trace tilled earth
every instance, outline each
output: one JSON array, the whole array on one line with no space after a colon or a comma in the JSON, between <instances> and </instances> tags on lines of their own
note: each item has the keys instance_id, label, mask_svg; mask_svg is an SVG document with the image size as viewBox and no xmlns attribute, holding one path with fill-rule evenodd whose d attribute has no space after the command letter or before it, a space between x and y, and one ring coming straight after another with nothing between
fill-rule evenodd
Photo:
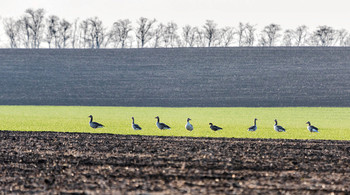
<instances>
[{"instance_id":1,"label":"tilled earth","mask_svg":"<svg viewBox=\"0 0 350 195\"><path fill-rule=\"evenodd\" d=\"M283 193L300 194L329 193L350 194L350 141L294 140L246 139L169 137L74 133L32 132L22 132L0 131L1 154L0 159L0 193L34 193L93 194L97 193L130 194L200 194L265 193L270 194Z\"/></svg>"}]
</instances>

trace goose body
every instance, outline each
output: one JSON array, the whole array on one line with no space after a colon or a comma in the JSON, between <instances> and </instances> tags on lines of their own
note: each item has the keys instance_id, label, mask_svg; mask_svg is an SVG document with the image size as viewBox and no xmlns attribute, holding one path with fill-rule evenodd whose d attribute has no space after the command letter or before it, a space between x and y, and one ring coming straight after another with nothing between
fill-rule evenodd
<instances>
[{"instance_id":1,"label":"goose body","mask_svg":"<svg viewBox=\"0 0 350 195\"><path fill-rule=\"evenodd\" d=\"M254 125L248 128L248 131L256 131L257 130L256 121L257 120L255 117L254 121Z\"/></svg>"},{"instance_id":2,"label":"goose body","mask_svg":"<svg viewBox=\"0 0 350 195\"><path fill-rule=\"evenodd\" d=\"M142 129L139 125L134 123L134 117L132 117L132 128L135 130L142 130Z\"/></svg>"},{"instance_id":3,"label":"goose body","mask_svg":"<svg viewBox=\"0 0 350 195\"><path fill-rule=\"evenodd\" d=\"M216 126L211 123L209 123L210 127L213 131L217 131L223 129L220 127Z\"/></svg>"},{"instance_id":4,"label":"goose body","mask_svg":"<svg viewBox=\"0 0 350 195\"><path fill-rule=\"evenodd\" d=\"M186 129L190 131L194 130L193 129L193 125L189 123L191 122L188 122L192 119L188 118L187 121L187 122L185 126Z\"/></svg>"},{"instance_id":5,"label":"goose body","mask_svg":"<svg viewBox=\"0 0 350 195\"><path fill-rule=\"evenodd\" d=\"M159 121L159 117L158 116L154 118L158 119L157 120L156 126L161 130L167 129L171 129L170 126L166 125L167 124L161 123Z\"/></svg>"},{"instance_id":6,"label":"goose body","mask_svg":"<svg viewBox=\"0 0 350 195\"><path fill-rule=\"evenodd\" d=\"M318 132L318 128L314 126L313 127L309 121L305 124L308 124L307 128L311 133L314 132Z\"/></svg>"},{"instance_id":7,"label":"goose body","mask_svg":"<svg viewBox=\"0 0 350 195\"><path fill-rule=\"evenodd\" d=\"M88 116L90 117L90 122L89 123L90 127L95 128L93 129L100 128L104 127L105 126L101 124L96 122L93 122L93 116L92 115Z\"/></svg>"},{"instance_id":8,"label":"goose body","mask_svg":"<svg viewBox=\"0 0 350 195\"><path fill-rule=\"evenodd\" d=\"M277 121L275 118L275 122L274 129L278 132L285 132L286 131L285 128L284 128L281 126L277 125Z\"/></svg>"}]
</instances>

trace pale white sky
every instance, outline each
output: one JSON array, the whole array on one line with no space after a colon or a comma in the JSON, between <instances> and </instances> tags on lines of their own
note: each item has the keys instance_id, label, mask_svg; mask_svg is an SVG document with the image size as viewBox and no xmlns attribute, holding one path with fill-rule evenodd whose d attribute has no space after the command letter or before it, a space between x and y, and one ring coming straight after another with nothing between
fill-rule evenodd
<instances>
[{"instance_id":1,"label":"pale white sky","mask_svg":"<svg viewBox=\"0 0 350 195\"><path fill-rule=\"evenodd\" d=\"M130 19L134 25L137 18L142 17L154 18L163 23L174 21L181 27L187 24L194 26L202 26L207 19L214 20L220 27L229 26L236 26L240 22L248 22L252 24L256 24L259 30L264 26L273 23L280 24L284 30L288 28L294 28L299 25L306 25L313 29L319 25L328 25L337 28L343 28L350 30L350 0L284 0L0 0L0 18L13 17L20 17L27 8L44 8L46 11L46 16L51 15L55 15L67 19L72 22L76 18L84 19L95 16L99 17L104 23L104 25L110 27L113 23L119 19Z\"/></svg>"}]
</instances>

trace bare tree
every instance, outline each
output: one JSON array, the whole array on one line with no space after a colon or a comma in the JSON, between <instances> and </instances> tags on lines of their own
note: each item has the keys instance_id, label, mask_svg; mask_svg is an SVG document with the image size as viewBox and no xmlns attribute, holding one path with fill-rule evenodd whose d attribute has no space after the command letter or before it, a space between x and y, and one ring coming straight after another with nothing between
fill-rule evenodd
<instances>
[{"instance_id":1,"label":"bare tree","mask_svg":"<svg viewBox=\"0 0 350 195\"><path fill-rule=\"evenodd\" d=\"M190 47L194 47L194 46L196 39L196 33L198 30L198 28L196 27L191 27L190 25L186 25L186 26L182 28L182 33L183 31L182 36L184 41L184 45L186 48L186 46Z\"/></svg>"},{"instance_id":2,"label":"bare tree","mask_svg":"<svg viewBox=\"0 0 350 195\"><path fill-rule=\"evenodd\" d=\"M171 46L169 47L174 47L176 42L178 38L177 31L178 27L176 23L172 22L169 22L165 27L164 31L164 35L163 40L165 48L166 47Z\"/></svg>"},{"instance_id":3,"label":"bare tree","mask_svg":"<svg viewBox=\"0 0 350 195\"><path fill-rule=\"evenodd\" d=\"M55 47L57 48L58 44L58 34L59 22L59 18L57 16L53 15L52 15L48 17L47 22L46 40L48 44L49 48L51 48L51 43L54 39L55 43Z\"/></svg>"},{"instance_id":4,"label":"bare tree","mask_svg":"<svg viewBox=\"0 0 350 195\"><path fill-rule=\"evenodd\" d=\"M23 16L20 21L21 27L20 34L21 40L22 40L25 47L26 48L30 48L32 44L32 31L30 29L29 22L29 18L25 16Z\"/></svg>"},{"instance_id":5,"label":"bare tree","mask_svg":"<svg viewBox=\"0 0 350 195\"><path fill-rule=\"evenodd\" d=\"M217 24L212 20L207 20L204 26L203 25L204 31L204 36L207 41L208 45L208 47L211 47L217 38L218 31L217 26Z\"/></svg>"},{"instance_id":6,"label":"bare tree","mask_svg":"<svg viewBox=\"0 0 350 195\"><path fill-rule=\"evenodd\" d=\"M79 38L80 36L81 43L80 47L82 48L91 47L91 42L89 36L89 20L87 19L85 20L84 20L80 23L79 27L80 29L80 33Z\"/></svg>"},{"instance_id":7,"label":"bare tree","mask_svg":"<svg viewBox=\"0 0 350 195\"><path fill-rule=\"evenodd\" d=\"M204 47L206 46L205 33L201 30L198 28L197 27L195 32L196 36L195 41L197 47Z\"/></svg>"},{"instance_id":8,"label":"bare tree","mask_svg":"<svg viewBox=\"0 0 350 195\"><path fill-rule=\"evenodd\" d=\"M255 35L256 27L255 29L254 25L249 25L251 24L247 23L245 28L244 35L244 45L247 46L253 46L255 41Z\"/></svg>"},{"instance_id":9,"label":"bare tree","mask_svg":"<svg viewBox=\"0 0 350 195\"><path fill-rule=\"evenodd\" d=\"M294 34L293 30L289 29L288 29L284 31L283 39L283 43L281 43L285 46L293 46L292 40L293 38L293 34Z\"/></svg>"},{"instance_id":10,"label":"bare tree","mask_svg":"<svg viewBox=\"0 0 350 195\"><path fill-rule=\"evenodd\" d=\"M269 25L264 27L264 28L261 33L260 44L260 45L265 46L274 46L276 44L277 40L281 35L280 36L279 31L281 31L281 27L279 25L275 24L271 24Z\"/></svg>"},{"instance_id":11,"label":"bare tree","mask_svg":"<svg viewBox=\"0 0 350 195\"><path fill-rule=\"evenodd\" d=\"M225 27L221 29L220 28L219 35L220 33L219 44L221 46L227 47L229 46L233 43L234 39L234 36L236 33L234 29L235 28L229 27Z\"/></svg>"},{"instance_id":12,"label":"bare tree","mask_svg":"<svg viewBox=\"0 0 350 195\"><path fill-rule=\"evenodd\" d=\"M78 29L78 19L75 19L73 25L72 24L73 30L72 28L71 42L71 46L72 48L76 48L77 43L78 39L77 37Z\"/></svg>"},{"instance_id":13,"label":"bare tree","mask_svg":"<svg viewBox=\"0 0 350 195\"><path fill-rule=\"evenodd\" d=\"M345 29L339 29L341 30L336 30L335 36L336 38L335 37L335 42L338 43L339 46L347 46L346 44L346 40L349 35L348 31Z\"/></svg>"},{"instance_id":14,"label":"bare tree","mask_svg":"<svg viewBox=\"0 0 350 195\"><path fill-rule=\"evenodd\" d=\"M315 30L313 34L313 41L316 46L330 46L332 45L334 40L335 40L335 35L336 31L331 27L327 26L319 26L318 29Z\"/></svg>"},{"instance_id":15,"label":"bare tree","mask_svg":"<svg viewBox=\"0 0 350 195\"><path fill-rule=\"evenodd\" d=\"M119 46L120 43L122 49L123 47L124 49L126 42L126 41L129 37L129 33L132 29L131 21L127 19L123 20L119 20L113 24L112 31L111 29L111 34L112 42L114 42L116 48L117 47Z\"/></svg>"},{"instance_id":16,"label":"bare tree","mask_svg":"<svg viewBox=\"0 0 350 195\"><path fill-rule=\"evenodd\" d=\"M64 19L62 21L61 19L59 30L59 48L66 48L67 46L67 42L70 37L71 39L71 28L72 24Z\"/></svg>"},{"instance_id":17,"label":"bare tree","mask_svg":"<svg viewBox=\"0 0 350 195\"><path fill-rule=\"evenodd\" d=\"M39 9L35 10L31 9L27 9L25 12L26 15L25 16L27 24L31 31L32 37L32 47L35 48L39 48L41 42L42 36L42 30L44 26L43 24L44 14L45 13L44 9Z\"/></svg>"},{"instance_id":18,"label":"bare tree","mask_svg":"<svg viewBox=\"0 0 350 195\"><path fill-rule=\"evenodd\" d=\"M10 47L12 48L16 48L20 46L20 36L19 34L21 26L21 21L13 19L14 18L5 18L3 22L4 24L5 32L8 37L10 40Z\"/></svg>"},{"instance_id":19,"label":"bare tree","mask_svg":"<svg viewBox=\"0 0 350 195\"><path fill-rule=\"evenodd\" d=\"M105 46L109 43L107 39L106 40L104 39L109 37L107 32L103 25L102 21L97 17L93 17L95 18L89 18L85 20L82 21L79 26L80 30L80 38L82 41L82 45L81 47L85 48L87 47L99 49L101 46Z\"/></svg>"},{"instance_id":20,"label":"bare tree","mask_svg":"<svg viewBox=\"0 0 350 195\"><path fill-rule=\"evenodd\" d=\"M300 25L302 26L298 26L294 32L293 37L293 38L295 42L295 46L302 46L306 44L307 40L308 31L308 27L304 25Z\"/></svg>"},{"instance_id":21,"label":"bare tree","mask_svg":"<svg viewBox=\"0 0 350 195\"><path fill-rule=\"evenodd\" d=\"M106 35L107 34L105 29L103 26L102 21L97 17L92 18L88 19L89 25L90 26L89 31L91 43L91 48L100 48L103 43L104 40Z\"/></svg>"},{"instance_id":22,"label":"bare tree","mask_svg":"<svg viewBox=\"0 0 350 195\"><path fill-rule=\"evenodd\" d=\"M153 47L156 48L160 47L161 41L164 35L165 27L165 25L161 23L159 23L157 27L154 31L154 40Z\"/></svg>"},{"instance_id":23,"label":"bare tree","mask_svg":"<svg viewBox=\"0 0 350 195\"><path fill-rule=\"evenodd\" d=\"M238 46L242 46L244 41L244 37L247 26L240 22L238 26L237 32L238 38Z\"/></svg>"},{"instance_id":24,"label":"bare tree","mask_svg":"<svg viewBox=\"0 0 350 195\"><path fill-rule=\"evenodd\" d=\"M137 22L138 26L136 30L136 37L138 40L138 45L142 48L144 47L149 40L151 40L153 35L152 28L153 24L157 21L155 19L151 20L147 19L148 18L141 17Z\"/></svg>"}]
</instances>

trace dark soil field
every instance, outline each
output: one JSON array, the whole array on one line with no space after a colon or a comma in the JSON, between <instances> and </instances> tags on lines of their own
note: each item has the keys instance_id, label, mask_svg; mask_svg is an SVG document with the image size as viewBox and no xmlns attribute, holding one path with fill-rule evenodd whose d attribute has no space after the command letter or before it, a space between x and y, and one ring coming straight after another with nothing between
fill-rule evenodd
<instances>
[{"instance_id":1,"label":"dark soil field","mask_svg":"<svg viewBox=\"0 0 350 195\"><path fill-rule=\"evenodd\" d=\"M178 137L161 137L71 133L35 132L18 132L0 131L1 154L0 159L0 194L16 193L63 194L127 194L231 194L236 193L251 194L255 193L270 194L286 193L293 194L323 194L327 193L350 194L350 141L279 140L200 138Z\"/></svg>"},{"instance_id":2,"label":"dark soil field","mask_svg":"<svg viewBox=\"0 0 350 195\"><path fill-rule=\"evenodd\" d=\"M0 49L0 105L74 105L97 106L150 106L183 107L244 106L254 107L289 106L350 106L350 47L329 47L273 48L269 47L263 48L255 47L253 48L189 48L167 49L103 49L99 50L47 49Z\"/></svg>"}]
</instances>

